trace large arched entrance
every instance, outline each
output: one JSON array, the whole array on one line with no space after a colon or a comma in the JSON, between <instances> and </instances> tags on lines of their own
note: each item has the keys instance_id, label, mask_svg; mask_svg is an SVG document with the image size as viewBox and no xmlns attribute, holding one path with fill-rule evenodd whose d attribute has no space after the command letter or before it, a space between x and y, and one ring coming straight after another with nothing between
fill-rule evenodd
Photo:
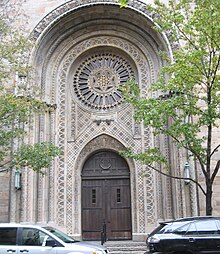
<instances>
[{"instance_id":1,"label":"large arched entrance","mask_svg":"<svg viewBox=\"0 0 220 254\"><path fill-rule=\"evenodd\" d=\"M131 239L132 234L131 215L131 206L130 183L130 174L128 166L125 160L121 156L114 152L110 151L100 151L91 156L84 164L82 172L82 236L84 240L100 240L103 227L106 228L106 236L108 240L124 239Z\"/></svg>"},{"instance_id":2,"label":"large arched entrance","mask_svg":"<svg viewBox=\"0 0 220 254\"><path fill-rule=\"evenodd\" d=\"M126 161L119 156L116 152L128 147L132 147L138 152L154 147L154 144L161 146L169 157L170 146L166 137L160 141L154 139L151 128L145 128L133 119L134 109L123 100L123 95L120 87L133 76L139 85L141 96L149 98L159 96L161 92L152 92L150 87L156 80L163 61L160 56L161 51L169 52L170 48L166 37L155 31L153 22L154 14L146 9L146 3L139 0L129 1L128 8L120 8L118 1L108 0L73 0L60 4L59 0L53 0L48 10L41 0L42 12L33 7L38 14L36 21L31 9L30 15L31 19L30 25L40 21L34 29L31 37L36 43L30 59L35 71L33 77L38 82L33 82L31 89L35 89L35 83L41 92L42 100L52 107L37 119L30 137L30 142L49 140L53 142L65 153L56 159L45 177L36 174L27 170L22 176L21 201L18 197L18 193L13 189L10 205L10 220L15 222L18 208L20 212L20 221L25 221L41 223L50 223L62 229L77 239L100 239L100 232L103 222L106 223L108 239L124 239L143 240L159 219L172 218L173 214L180 214L182 207L173 208L174 198L181 201L182 189L176 186L171 185L170 180L161 178L144 165L130 159ZM106 157L112 162L110 169ZM179 161L175 161L174 165L178 166ZM113 161L119 163L114 167ZM132 210L130 199L131 192Z\"/></svg>"}]
</instances>

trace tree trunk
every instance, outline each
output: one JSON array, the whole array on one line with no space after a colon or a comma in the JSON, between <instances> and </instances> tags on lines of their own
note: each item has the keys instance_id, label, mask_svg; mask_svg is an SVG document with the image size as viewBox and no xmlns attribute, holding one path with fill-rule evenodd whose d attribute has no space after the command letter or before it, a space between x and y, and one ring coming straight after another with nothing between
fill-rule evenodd
<instances>
[{"instance_id":1,"label":"tree trunk","mask_svg":"<svg viewBox=\"0 0 220 254\"><path fill-rule=\"evenodd\" d=\"M206 196L206 215L212 215L212 196L213 192L212 189L212 185L210 181L207 181Z\"/></svg>"}]
</instances>

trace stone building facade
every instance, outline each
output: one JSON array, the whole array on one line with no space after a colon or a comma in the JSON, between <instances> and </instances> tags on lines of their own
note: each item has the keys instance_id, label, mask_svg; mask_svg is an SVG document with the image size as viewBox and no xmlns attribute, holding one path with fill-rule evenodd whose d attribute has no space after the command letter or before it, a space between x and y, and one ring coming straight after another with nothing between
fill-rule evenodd
<instances>
[{"instance_id":1,"label":"stone building facade","mask_svg":"<svg viewBox=\"0 0 220 254\"><path fill-rule=\"evenodd\" d=\"M140 86L141 93L147 97L155 97L160 95L149 91L150 85L154 82L163 63L159 54L162 49L173 55L167 36L156 33L153 27L153 13L148 13L144 2L137 0L130 1L128 8L120 8L116 0L75 0L69 1L59 0L26 0L23 5L23 9L29 20L26 25L33 37L35 45L31 58L31 63L36 68L35 80L41 91L44 101L50 105L55 105L55 109L47 112L35 121L34 128L30 135L30 142L43 141L51 141L60 147L64 154L56 159L46 175L42 176L30 171L22 172L21 190L15 190L13 174L4 191L6 212L1 217L1 221L15 221L39 223L55 225L76 238L90 240L100 239L100 229L106 224L108 239L124 239L143 240L148 232L161 220L194 215L198 214L198 200L197 191L194 185L187 185L182 181L176 181L162 176L136 161L120 157L119 152L130 146L138 152L156 145L163 149L172 165L174 174L182 175L186 155L175 148L167 137L154 138L151 129L134 122L133 117L134 110L127 104L123 102L123 95L119 87L133 76Z\"/></svg>"}]
</instances>

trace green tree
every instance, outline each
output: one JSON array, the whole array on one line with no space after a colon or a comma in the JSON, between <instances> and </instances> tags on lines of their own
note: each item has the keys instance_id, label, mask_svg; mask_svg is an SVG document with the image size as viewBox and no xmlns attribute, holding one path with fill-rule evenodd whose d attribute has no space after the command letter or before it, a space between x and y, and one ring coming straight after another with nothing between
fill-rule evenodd
<instances>
[{"instance_id":1,"label":"green tree","mask_svg":"<svg viewBox=\"0 0 220 254\"><path fill-rule=\"evenodd\" d=\"M173 60L164 52L160 53L166 63L162 69L157 81L152 86L152 91L159 91L164 94L158 98L141 98L138 86L134 81L129 81L125 89L126 99L135 107L135 117L137 121L143 122L145 126L149 126L153 128L155 136L162 134L168 135L179 148L188 150L188 156L192 156L197 163L204 177L205 187L203 187L194 179L190 179L197 184L205 196L206 204L206 215L212 215L212 207L213 184L219 171L220 164L219 141L214 133L219 132L220 114L220 77L219 79L220 71L219 67L220 63L220 46L219 42L220 28L220 1L216 0L170 0L167 4L156 0L153 5L147 5L147 8L155 13L155 28L158 32L169 34L169 39L173 48ZM165 157L159 149L153 148L141 154L134 154L130 148L125 155L139 160L158 171L157 165L158 161L163 168L170 167ZM122 1L123 7L129 1Z\"/></svg>"},{"instance_id":2,"label":"green tree","mask_svg":"<svg viewBox=\"0 0 220 254\"><path fill-rule=\"evenodd\" d=\"M13 23L15 20L15 14L19 14L20 5L11 5L9 1L5 1L4 6L0 6L0 33L0 172L8 171L12 169L22 170L25 167L30 168L41 173L45 173L44 168L48 168L54 158L60 154L60 150L55 146L49 142L45 142L33 144L29 144L25 142L28 138L27 134L31 127L33 118L49 109L44 103L34 98L34 94L27 89L27 80L28 78L30 83L30 76L29 74L31 69L28 65L26 60L29 48L31 46L28 39L19 31L14 30ZM19 87L19 82L15 79L16 75L23 79ZM13 15L13 19L9 18Z\"/></svg>"}]
</instances>

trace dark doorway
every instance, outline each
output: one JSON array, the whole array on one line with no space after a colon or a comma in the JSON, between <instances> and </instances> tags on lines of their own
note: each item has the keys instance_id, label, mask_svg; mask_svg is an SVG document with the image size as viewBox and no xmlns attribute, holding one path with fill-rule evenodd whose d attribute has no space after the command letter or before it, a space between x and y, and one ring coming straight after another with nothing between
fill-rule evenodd
<instances>
[{"instance_id":1,"label":"dark doorway","mask_svg":"<svg viewBox=\"0 0 220 254\"><path fill-rule=\"evenodd\" d=\"M101 240L101 230L106 226L106 236L108 240L124 240L131 239L132 232L131 219L131 209L130 186L130 175L128 166L125 160L121 156L116 153L108 151L103 151L95 154L88 159L85 164L82 171L82 234L83 240Z\"/></svg>"}]
</instances>

